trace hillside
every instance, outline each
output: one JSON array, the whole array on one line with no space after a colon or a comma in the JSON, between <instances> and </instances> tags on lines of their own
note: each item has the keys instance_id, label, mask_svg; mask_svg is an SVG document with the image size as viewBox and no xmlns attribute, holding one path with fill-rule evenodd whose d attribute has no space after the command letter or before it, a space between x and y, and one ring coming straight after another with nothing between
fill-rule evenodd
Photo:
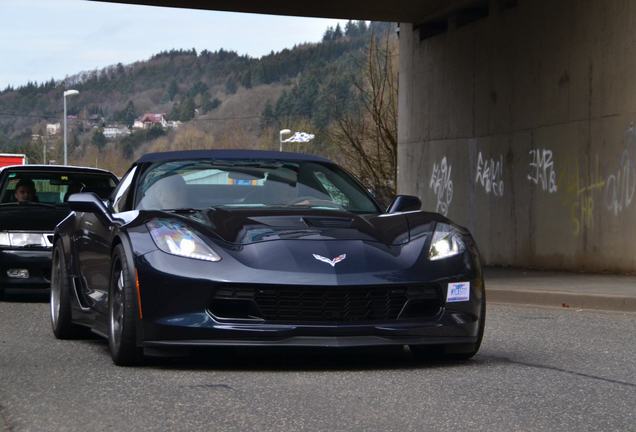
<instances>
[{"instance_id":1,"label":"hillside","mask_svg":"<svg viewBox=\"0 0 636 432\"><path fill-rule=\"evenodd\" d=\"M352 92L355 78L360 74L372 35L384 34L392 28L386 23L349 22L345 28L328 28L321 42L303 44L258 58L253 58L222 49L218 51L173 50L159 53L146 60L127 65L119 64L99 70L79 73L57 82L31 83L16 89L9 87L0 92L0 152L27 152L32 163L40 163L46 148L47 159L61 162L62 148L61 130L54 134L48 133L46 124L62 122L62 94L65 88L79 89L79 95L68 98L70 163L98 165L121 174L131 159L146 151L179 148L276 148L278 144L278 128L309 128L318 136L344 112L356 110L359 103ZM103 133L104 126L130 127L143 113L164 113L166 120L182 122L175 128L153 128L149 130L133 130L133 134L105 141ZM317 141L310 151L329 153L327 139Z\"/></svg>"}]
</instances>

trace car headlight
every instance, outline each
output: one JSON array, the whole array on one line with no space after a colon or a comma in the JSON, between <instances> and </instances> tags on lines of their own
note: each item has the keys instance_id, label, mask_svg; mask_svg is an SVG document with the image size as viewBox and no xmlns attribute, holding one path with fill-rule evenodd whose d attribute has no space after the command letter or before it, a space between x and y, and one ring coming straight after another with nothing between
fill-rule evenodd
<instances>
[{"instance_id":1,"label":"car headlight","mask_svg":"<svg viewBox=\"0 0 636 432\"><path fill-rule=\"evenodd\" d=\"M465 246L460 234L450 225L442 223L437 223L428 254L429 259L433 261L447 258L461 254L465 250Z\"/></svg>"},{"instance_id":2,"label":"car headlight","mask_svg":"<svg viewBox=\"0 0 636 432\"><path fill-rule=\"evenodd\" d=\"M15 247L51 247L51 245L47 238L47 234L43 233L21 232L0 232L0 246Z\"/></svg>"},{"instance_id":3,"label":"car headlight","mask_svg":"<svg viewBox=\"0 0 636 432\"><path fill-rule=\"evenodd\" d=\"M184 257L215 262L221 261L221 257L206 244L201 239L199 236L184 224L178 221L163 219L156 219L146 223L153 240L159 249L167 253Z\"/></svg>"}]
</instances>

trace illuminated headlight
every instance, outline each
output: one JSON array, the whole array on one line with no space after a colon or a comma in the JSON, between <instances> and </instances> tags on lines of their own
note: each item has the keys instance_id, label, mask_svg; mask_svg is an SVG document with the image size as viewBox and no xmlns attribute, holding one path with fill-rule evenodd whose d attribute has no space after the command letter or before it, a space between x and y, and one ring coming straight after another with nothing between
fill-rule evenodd
<instances>
[{"instance_id":1,"label":"illuminated headlight","mask_svg":"<svg viewBox=\"0 0 636 432\"><path fill-rule=\"evenodd\" d=\"M52 247L51 243L48 241L47 234L43 233L19 232L0 232L0 246L19 247Z\"/></svg>"},{"instance_id":2,"label":"illuminated headlight","mask_svg":"<svg viewBox=\"0 0 636 432\"><path fill-rule=\"evenodd\" d=\"M466 249L459 233L448 224L438 223L435 230L429 252L429 259L433 261L447 258L461 254Z\"/></svg>"},{"instance_id":3,"label":"illuminated headlight","mask_svg":"<svg viewBox=\"0 0 636 432\"><path fill-rule=\"evenodd\" d=\"M222 258L200 239L200 237L184 224L178 221L162 219L155 219L146 224L153 240L159 249L170 254L196 259L217 262Z\"/></svg>"}]
</instances>

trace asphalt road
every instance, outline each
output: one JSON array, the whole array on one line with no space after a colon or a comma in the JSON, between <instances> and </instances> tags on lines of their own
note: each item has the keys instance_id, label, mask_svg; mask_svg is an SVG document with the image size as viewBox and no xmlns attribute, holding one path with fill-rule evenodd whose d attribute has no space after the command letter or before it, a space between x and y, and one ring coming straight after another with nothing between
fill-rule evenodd
<instances>
[{"instance_id":1,"label":"asphalt road","mask_svg":"<svg viewBox=\"0 0 636 432\"><path fill-rule=\"evenodd\" d=\"M50 331L47 304L39 302L0 301L0 430L17 431L181 430L242 431L350 430L355 431L636 431L636 314L630 314L498 305L490 305L483 348L472 361L461 363L416 363L407 350L394 349L316 350L282 349L215 349L185 359L153 361L142 368L121 368L113 365L102 340L56 341Z\"/></svg>"}]
</instances>

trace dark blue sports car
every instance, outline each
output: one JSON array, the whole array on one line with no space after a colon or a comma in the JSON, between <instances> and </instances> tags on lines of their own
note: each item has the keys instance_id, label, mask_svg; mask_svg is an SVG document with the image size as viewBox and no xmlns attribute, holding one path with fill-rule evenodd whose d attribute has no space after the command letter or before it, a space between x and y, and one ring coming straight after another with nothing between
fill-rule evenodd
<instances>
[{"instance_id":1,"label":"dark blue sports car","mask_svg":"<svg viewBox=\"0 0 636 432\"><path fill-rule=\"evenodd\" d=\"M147 154L132 165L107 203L92 193L73 194L68 201L74 212L57 226L54 239L51 305L52 329L58 338L72 338L82 325L107 338L114 363L121 365L137 364L145 354L178 348L223 345L331 346L408 345L416 356L434 355L460 359L472 357L480 347L485 321L484 285L478 251L469 233L438 214L419 211L421 203L416 197L398 196L385 212L358 181L334 163L320 157L290 153L219 150L174 152Z\"/></svg>"}]
</instances>

